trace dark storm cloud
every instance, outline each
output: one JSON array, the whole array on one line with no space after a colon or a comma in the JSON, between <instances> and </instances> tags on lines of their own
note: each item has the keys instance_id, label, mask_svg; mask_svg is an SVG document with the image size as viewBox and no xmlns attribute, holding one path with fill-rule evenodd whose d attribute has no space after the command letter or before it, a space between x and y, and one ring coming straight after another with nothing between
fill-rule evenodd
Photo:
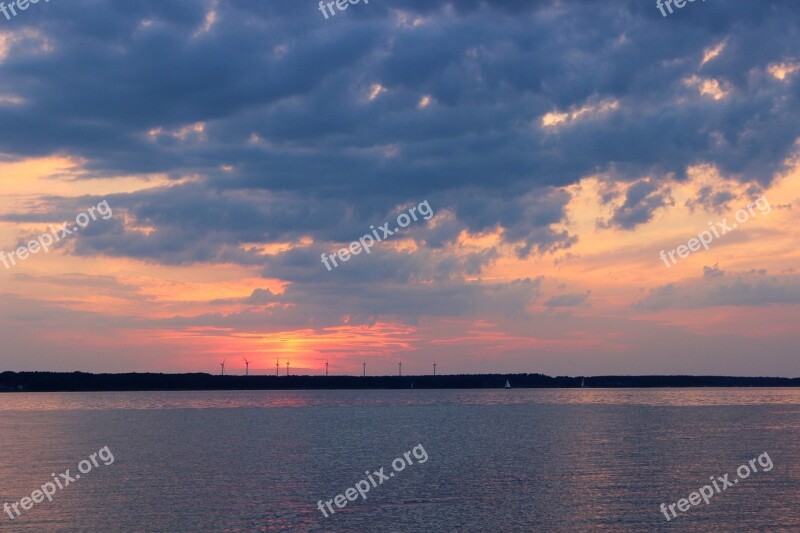
<instances>
[{"instance_id":1,"label":"dark storm cloud","mask_svg":"<svg viewBox=\"0 0 800 533\"><path fill-rule=\"evenodd\" d=\"M155 228L150 234L126 231L120 219L79 239L78 253L102 252L170 263L228 260L256 263L264 260L236 250L239 243L293 240L309 234L317 243L349 242L404 203L429 200L436 210L454 214L445 225L413 230L431 247L444 247L464 229L479 233L502 227L521 255L568 247L576 237L551 226L563 220L568 194L554 189L598 172L611 171L617 180L635 183L609 223L627 230L647 221L670 201L659 181L667 174L684 180L687 165L707 162L740 179L768 182L789 153L800 130L800 83L796 76L780 82L765 72L767 65L796 56L798 12L793 1L702 3L664 19L649 2L559 2L411 0L355 6L326 21L314 2L149 0L139 1L74 1L48 4L2 28L14 32L0 66L0 93L24 98L23 105L0 104L0 151L20 157L58 153L86 159L87 178L127 173L159 172L174 177L201 176L189 184L114 198L141 224ZM542 127L541 118L548 112L570 113L614 101L618 108L584 114L553 127ZM685 80L718 80L729 94L716 102ZM701 66L704 50L724 41L727 46L718 57ZM299 256L294 251L264 267L279 272ZM472 272L491 257L476 257L457 267ZM713 195L704 203L719 206L726 198ZM209 11L216 12L215 22L204 32ZM370 101L375 83L387 89Z\"/></svg>"}]
</instances>

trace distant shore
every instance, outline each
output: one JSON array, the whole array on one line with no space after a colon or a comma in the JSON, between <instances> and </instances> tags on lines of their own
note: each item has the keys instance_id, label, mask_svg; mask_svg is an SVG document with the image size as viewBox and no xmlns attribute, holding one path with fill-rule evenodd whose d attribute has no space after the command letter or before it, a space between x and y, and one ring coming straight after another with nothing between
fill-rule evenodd
<instances>
[{"instance_id":1,"label":"distant shore","mask_svg":"<svg viewBox=\"0 0 800 533\"><path fill-rule=\"evenodd\" d=\"M0 376L0 392L65 392L246 390L313 390L418 389L489 389L504 388L507 381L512 388L639 388L696 387L800 387L800 378L700 376L631 376L553 377L540 374L506 374L371 376L221 376L202 373L175 374L137 373L107 374L95 374L79 372L2 372Z\"/></svg>"}]
</instances>

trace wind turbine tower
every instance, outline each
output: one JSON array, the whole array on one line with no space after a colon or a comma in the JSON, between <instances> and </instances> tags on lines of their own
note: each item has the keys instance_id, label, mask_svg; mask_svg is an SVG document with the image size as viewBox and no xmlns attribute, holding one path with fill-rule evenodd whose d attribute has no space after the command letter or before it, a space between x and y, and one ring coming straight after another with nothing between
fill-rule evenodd
<instances>
[{"instance_id":1,"label":"wind turbine tower","mask_svg":"<svg viewBox=\"0 0 800 533\"><path fill-rule=\"evenodd\" d=\"M243 357L244 360L246 364L246 376L250 375L249 374L249 361L245 358Z\"/></svg>"},{"instance_id":2,"label":"wind turbine tower","mask_svg":"<svg viewBox=\"0 0 800 533\"><path fill-rule=\"evenodd\" d=\"M221 367L221 375L224 376L224 370L225 360L227 359L222 359L224 360L220 363Z\"/></svg>"}]
</instances>

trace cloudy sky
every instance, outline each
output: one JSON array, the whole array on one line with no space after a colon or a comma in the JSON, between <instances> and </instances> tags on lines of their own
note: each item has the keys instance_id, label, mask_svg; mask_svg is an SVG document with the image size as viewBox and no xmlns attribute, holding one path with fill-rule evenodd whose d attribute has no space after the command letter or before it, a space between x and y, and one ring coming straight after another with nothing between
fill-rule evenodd
<instances>
[{"instance_id":1,"label":"cloudy sky","mask_svg":"<svg viewBox=\"0 0 800 533\"><path fill-rule=\"evenodd\" d=\"M552 374L654 374L800 375L800 281L797 214L800 207L800 11L795 0L694 1L664 18L653 1L371 0L324 17L314 0L58 0L31 5L8 20L0 14L0 250L8 253L106 200L113 213L8 267L0 267L0 370L215 371L224 357L228 373L241 373L247 356L252 373L274 373L276 358L295 372L320 373L329 359L331 373L387 373L428 373L436 361L440 373L537 372ZM329 271L320 260L395 217L426 201L433 213ZM669 266L659 256L735 215L758 197L768 209L751 208L746 221Z\"/></svg>"}]
</instances>

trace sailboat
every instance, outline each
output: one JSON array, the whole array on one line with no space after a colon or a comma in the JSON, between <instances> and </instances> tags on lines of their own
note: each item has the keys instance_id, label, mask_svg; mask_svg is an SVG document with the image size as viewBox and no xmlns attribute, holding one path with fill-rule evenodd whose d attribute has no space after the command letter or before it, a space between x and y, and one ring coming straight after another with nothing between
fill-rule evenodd
<instances>
[{"instance_id":1,"label":"sailboat","mask_svg":"<svg viewBox=\"0 0 800 533\"><path fill-rule=\"evenodd\" d=\"M512 387L511 386L508 379L507 379L505 384L505 388L507 389Z\"/></svg>"},{"instance_id":2,"label":"sailboat","mask_svg":"<svg viewBox=\"0 0 800 533\"><path fill-rule=\"evenodd\" d=\"M585 386L585 378L586 377L582 378L581 388L584 388Z\"/></svg>"}]
</instances>

